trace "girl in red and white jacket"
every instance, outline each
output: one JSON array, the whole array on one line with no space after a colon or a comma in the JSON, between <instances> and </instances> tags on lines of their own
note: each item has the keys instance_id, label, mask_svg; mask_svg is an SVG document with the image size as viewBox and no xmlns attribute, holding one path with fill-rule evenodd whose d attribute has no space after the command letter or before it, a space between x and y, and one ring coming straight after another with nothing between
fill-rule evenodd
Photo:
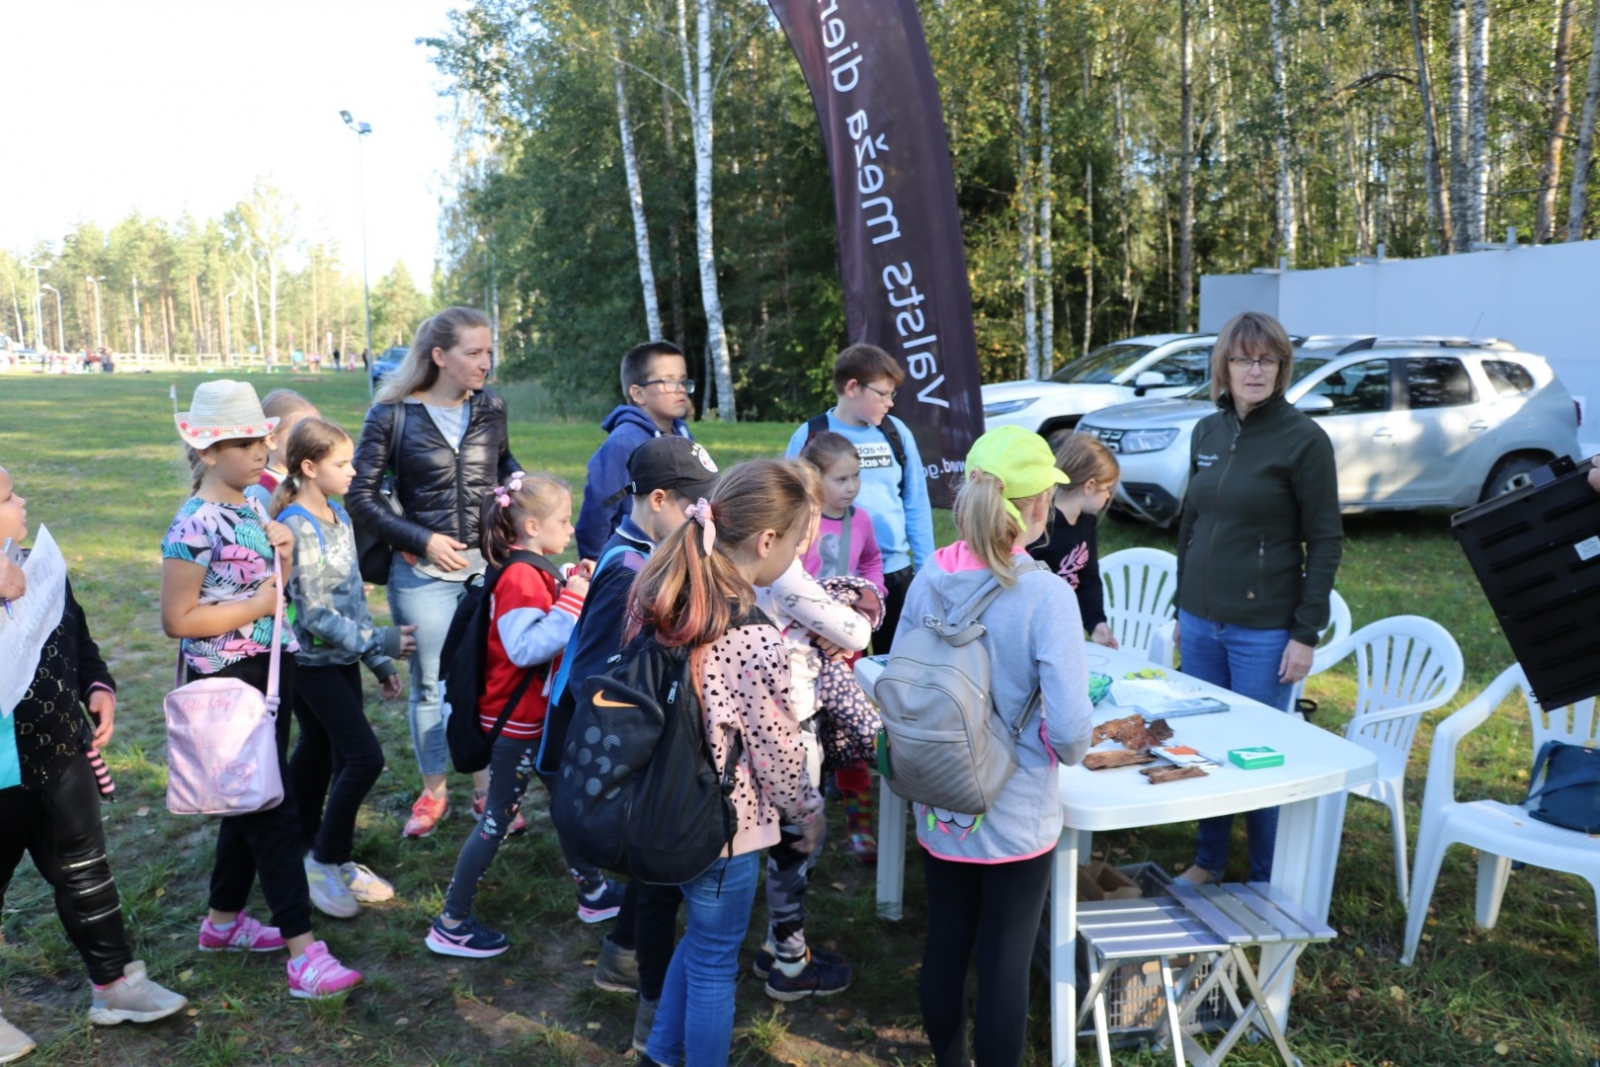
<instances>
[{"instance_id":1,"label":"girl in red and white jacket","mask_svg":"<svg viewBox=\"0 0 1600 1067\"><path fill-rule=\"evenodd\" d=\"M487 791L481 820L463 844L441 915L434 921L424 943L437 954L471 958L495 956L509 948L509 938L472 917L476 889L519 814L521 800L535 772L532 764L543 734L550 684L587 594L592 563L559 569L547 559L564 551L573 537L571 490L563 481L550 475L517 473L484 498L480 523L483 555L498 572L490 594L491 617L483 688L477 707L480 728L488 734L520 687L522 692L492 747ZM579 917L591 922L614 916L621 894L600 872L578 861L562 842L579 889Z\"/></svg>"}]
</instances>

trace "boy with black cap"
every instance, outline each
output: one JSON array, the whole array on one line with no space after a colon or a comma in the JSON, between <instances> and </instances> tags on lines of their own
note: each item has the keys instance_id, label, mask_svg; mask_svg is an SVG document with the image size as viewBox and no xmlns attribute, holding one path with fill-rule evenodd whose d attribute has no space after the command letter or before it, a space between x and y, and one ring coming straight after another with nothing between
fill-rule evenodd
<instances>
[{"instance_id":1,"label":"boy with black cap","mask_svg":"<svg viewBox=\"0 0 1600 1067\"><path fill-rule=\"evenodd\" d=\"M709 496L719 471L704 447L684 437L658 436L642 443L628 456L626 492L631 496L631 507L598 556L587 597L554 682L537 768L541 775L557 774L566 731L575 709L574 690L592 675L604 673L609 659L621 650L629 593L633 580L657 545L688 520L683 509ZM643 1054L673 951L680 891L676 886L644 885L630 879L611 934L603 940L594 981L602 989L639 993L633 1047Z\"/></svg>"}]
</instances>

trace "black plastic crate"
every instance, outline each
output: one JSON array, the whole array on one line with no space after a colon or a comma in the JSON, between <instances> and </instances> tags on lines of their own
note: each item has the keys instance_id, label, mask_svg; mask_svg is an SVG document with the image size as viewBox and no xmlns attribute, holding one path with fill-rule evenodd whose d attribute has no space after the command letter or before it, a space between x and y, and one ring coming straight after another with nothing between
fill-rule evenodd
<instances>
[{"instance_id":1,"label":"black plastic crate","mask_svg":"<svg viewBox=\"0 0 1600 1067\"><path fill-rule=\"evenodd\" d=\"M1540 704L1548 708L1560 707L1600 693L1600 519L1600 497L1586 481L1592 464L1562 458L1529 474L1531 484L1456 514L1452 519L1452 533L1460 543Z\"/></svg>"}]
</instances>

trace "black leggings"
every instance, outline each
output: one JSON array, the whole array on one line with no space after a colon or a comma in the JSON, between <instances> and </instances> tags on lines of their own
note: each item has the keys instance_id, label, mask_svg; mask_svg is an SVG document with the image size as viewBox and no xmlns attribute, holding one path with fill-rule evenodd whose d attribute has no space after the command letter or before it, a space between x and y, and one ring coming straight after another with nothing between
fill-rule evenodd
<instances>
[{"instance_id":1,"label":"black leggings","mask_svg":"<svg viewBox=\"0 0 1600 1067\"><path fill-rule=\"evenodd\" d=\"M298 807L301 840L317 862L339 865L352 861L353 836L360 806L382 773L385 764L381 746L365 715L360 664L309 667L297 664L293 710L301 731L289 764L290 778L288 785Z\"/></svg>"},{"instance_id":2,"label":"black leggings","mask_svg":"<svg viewBox=\"0 0 1600 1067\"><path fill-rule=\"evenodd\" d=\"M86 756L78 753L66 764L59 778L41 789L8 788L0 791L0 903L25 850L31 855L37 871L55 890L56 909L67 934L83 960L92 981L103 986L121 978L132 956L122 919L119 896L107 860L98 789L94 772Z\"/></svg>"},{"instance_id":3,"label":"black leggings","mask_svg":"<svg viewBox=\"0 0 1600 1067\"><path fill-rule=\"evenodd\" d=\"M992 864L949 862L924 853L923 862L927 891L928 937L924 953L920 992L924 1024L938 1067L966 1067L971 1061L967 1047L966 977L975 944L977 949L977 992L972 1048L977 1067L1018 1067L1022 1062L1028 1018L1030 966L1050 881L1053 851L1029 860Z\"/></svg>"},{"instance_id":4,"label":"black leggings","mask_svg":"<svg viewBox=\"0 0 1600 1067\"><path fill-rule=\"evenodd\" d=\"M635 951L639 977L639 995L645 1000L656 1001L660 998L666 974L675 949L678 912L684 897L679 886L641 883L638 879L629 879L625 885L623 900L609 938L618 947Z\"/></svg>"},{"instance_id":5,"label":"black leggings","mask_svg":"<svg viewBox=\"0 0 1600 1067\"><path fill-rule=\"evenodd\" d=\"M249 814L223 817L219 822L208 907L220 912L237 912L243 910L258 874L274 925L285 939L311 933L310 901L296 804L292 790L286 788L283 801L277 807ZM295 664L292 656L282 655L280 669L280 707L275 725L280 772L286 787L291 780L286 758L290 728L285 695L294 693ZM263 653L236 662L207 677L234 677L266 692L269 656ZM190 680L201 676L190 670Z\"/></svg>"},{"instance_id":6,"label":"black leggings","mask_svg":"<svg viewBox=\"0 0 1600 1067\"><path fill-rule=\"evenodd\" d=\"M909 566L884 575L886 593L883 618L879 628L872 636L872 651L876 654L885 654L889 652L898 624L909 587L915 575L915 569Z\"/></svg>"}]
</instances>

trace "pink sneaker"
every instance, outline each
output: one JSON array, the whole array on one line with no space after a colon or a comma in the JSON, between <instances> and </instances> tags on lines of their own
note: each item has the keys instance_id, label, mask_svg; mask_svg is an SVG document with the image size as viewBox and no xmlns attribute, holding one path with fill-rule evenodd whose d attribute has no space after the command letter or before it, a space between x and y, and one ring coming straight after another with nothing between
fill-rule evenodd
<instances>
[{"instance_id":1,"label":"pink sneaker","mask_svg":"<svg viewBox=\"0 0 1600 1067\"><path fill-rule=\"evenodd\" d=\"M198 937L198 948L202 951L212 952L231 951L270 952L285 949L286 942L277 928L264 926L241 911L230 929L220 931L207 917L203 920Z\"/></svg>"},{"instance_id":2,"label":"pink sneaker","mask_svg":"<svg viewBox=\"0 0 1600 1067\"><path fill-rule=\"evenodd\" d=\"M519 835L527 830L528 823L519 809L507 831L507 836ZM474 816L481 822L484 816L486 807L486 797L479 796L474 798L473 805Z\"/></svg>"},{"instance_id":3,"label":"pink sneaker","mask_svg":"<svg viewBox=\"0 0 1600 1067\"><path fill-rule=\"evenodd\" d=\"M288 982L291 996L304 999L323 999L346 992L364 981L361 974L344 966L329 953L324 942L315 940L307 949L299 966L292 959L287 965Z\"/></svg>"},{"instance_id":4,"label":"pink sneaker","mask_svg":"<svg viewBox=\"0 0 1600 1067\"><path fill-rule=\"evenodd\" d=\"M404 827L403 833L405 837L416 838L425 838L431 835L439 822L447 816L449 809L448 802L443 799L435 799L424 792L414 804L410 816Z\"/></svg>"}]
</instances>

